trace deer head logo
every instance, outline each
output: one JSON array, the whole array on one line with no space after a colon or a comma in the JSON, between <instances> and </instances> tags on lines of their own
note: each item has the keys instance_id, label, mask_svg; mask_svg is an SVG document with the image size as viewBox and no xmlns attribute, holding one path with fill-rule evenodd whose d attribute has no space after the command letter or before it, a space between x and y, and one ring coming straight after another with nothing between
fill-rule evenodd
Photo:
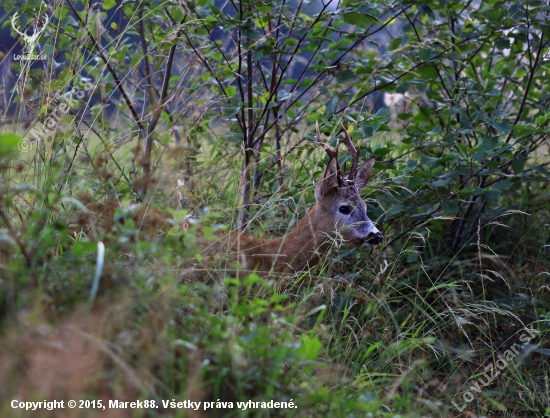
<instances>
[{"instance_id":1,"label":"deer head logo","mask_svg":"<svg viewBox=\"0 0 550 418\"><path fill-rule=\"evenodd\" d=\"M25 44L24 55L32 55L38 42L39 38L46 28L49 21L49 17L47 15L43 15L42 18L43 23L42 27L38 27L38 22L34 26L33 35L28 35L26 31L21 31L19 20L19 12L16 12L13 16L11 21L12 27L21 37Z\"/></svg>"}]
</instances>

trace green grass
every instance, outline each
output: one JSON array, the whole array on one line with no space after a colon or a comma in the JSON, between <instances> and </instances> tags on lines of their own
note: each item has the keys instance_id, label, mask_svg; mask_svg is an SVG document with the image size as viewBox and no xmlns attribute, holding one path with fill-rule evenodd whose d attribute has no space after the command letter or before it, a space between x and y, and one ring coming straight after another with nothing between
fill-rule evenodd
<instances>
[{"instance_id":1,"label":"green grass","mask_svg":"<svg viewBox=\"0 0 550 418\"><path fill-rule=\"evenodd\" d=\"M13 96L5 79L0 86L0 353L0 417L423 417L495 417L487 411L550 411L550 287L548 173L546 169L547 101L543 20L535 2L523 18L516 4L503 2L499 11L488 4L431 3L422 7L395 3L379 19L403 31L398 45L379 55L341 23L359 18L350 4L318 19L305 18L306 7L293 18L294 6L263 11L239 23L237 16L195 18L174 26L195 2L145 7L145 17L129 2L100 1L88 14L65 9L69 2L58 2L61 27L49 24L51 42L42 37L57 62L46 71L14 63L9 76L18 80ZM268 131L261 157L261 179L246 232L255 236L279 237L296 224L313 202L314 183L327 163L324 152L305 139L316 121L337 136L340 121L351 125L364 153L376 153L378 165L365 195L371 217L384 232L385 243L372 250L333 248L316 269L293 276L261 279L254 275L237 279L230 273L210 265L201 281L188 271L196 261L195 242L212 225L234 231L243 152L234 111L243 112L241 123L255 123L265 105L266 114L279 113L280 123ZM69 237L70 215L89 202L117 199L125 205L143 197L143 204L172 212L178 219L190 213L199 221L186 232L177 228L152 240L129 220L102 236L105 252L86 236ZM94 81L93 103L81 102L74 110L95 127L96 135L74 116L65 117L52 139L33 143L29 153L12 153L8 132L22 133L21 126L6 125L7 121L31 121L52 113L52 97L78 82L84 73ZM252 76L230 68L251 51L257 66L271 54L256 22L272 24L276 12L280 24L297 32L274 39L280 57L299 63L294 36L306 29L317 57L303 79L281 61L269 71L255 71ZM169 80L166 107L154 131L154 178L142 178L144 133L138 138L137 123L149 128L164 81ZM388 92L395 88L408 93L408 104L397 104L372 116L364 104L355 109L345 104L375 87ZM257 28L234 39L262 36L248 45L228 47L228 61L207 40L205 27ZM518 342L525 326L536 334L490 384L474 390L487 368ZM28 402L60 400L101 401L104 408L24 411L10 407L13 400ZM453 214L468 214L464 228L455 228L459 252L449 256ZM291 402L295 408L238 408L246 402ZM154 401L156 408L109 408L111 402ZM130 24L125 29L106 19L106 10L125 12ZM240 104L235 87L248 79L254 99ZM284 185L280 185L274 143L282 143ZM178 45L173 73L168 73L170 49ZM287 107L309 82L312 89L293 106ZM201 402L197 410L170 404L184 401ZM348 58L324 68L352 44ZM142 25L147 32L140 46L133 38ZM122 101L114 74L131 97ZM434 206L447 204L436 215L423 218ZM220 94L221 83L232 86L233 95ZM510 30L510 19L500 19L509 8L516 30ZM450 29L433 16L446 17L453 23ZM488 35L469 37L482 28L491 28ZM154 73L150 83L144 74L145 63ZM34 1L23 6L29 19ZM276 79L282 90L266 89ZM257 141L264 125L262 121L253 135ZM130 117L130 102L140 115ZM85 2L76 1L77 10L84 10ZM175 148L175 131L183 142ZM174 35L182 29L191 37ZM243 115L252 108L252 121ZM16 107L17 119L7 114Z\"/></svg>"},{"instance_id":2,"label":"green grass","mask_svg":"<svg viewBox=\"0 0 550 418\"><path fill-rule=\"evenodd\" d=\"M155 207L174 210L174 214L193 213L201 220L195 230L174 231L153 241L144 238L130 222L120 226L103 239L106 245L97 295L92 292L97 268L97 245L83 237L75 241L67 235L66 224L76 200L112 198L118 189L123 199L130 200L129 186L117 177L113 159L106 155L74 165L68 182L64 182L69 153L59 152L55 158L3 158L2 208L9 222L2 224L4 236L14 234L31 259L26 261L17 242L5 243L1 270L0 415L14 417L57 417L59 411L38 410L31 413L11 408L10 401L81 400L156 401L157 409L66 410L67 416L198 417L206 416L251 417L292 416L325 417L461 416L452 403L463 405L463 395L494 356L503 351L525 324L538 330L532 350L518 367L511 366L465 406L462 416L481 416L491 409L544 410L550 404L548 355L549 297L546 279L548 264L540 230L535 239L517 246L512 258L502 259L475 239L451 260L435 255L431 242L414 241L414 247L365 250L334 249L317 269L292 277L264 280L252 275L238 280L212 268L208 280L194 281L186 272L194 256L193 243L200 225L221 221L230 224L236 211L225 202L235 200L238 167L215 152L195 166L193 191L186 189L181 199L171 188L170 178L175 175L178 162L167 158L151 191ZM300 219L312 197L311 176L319 169L307 161L285 190L259 202L252 228L284 232L292 219ZM238 409L237 402L294 402L295 409ZM200 410L164 408L162 401L202 402ZM233 403L233 408L216 409L216 401ZM214 407L204 410L204 402L212 402ZM115 155L120 161L132 154ZM289 171L299 164L291 161Z\"/></svg>"}]
</instances>

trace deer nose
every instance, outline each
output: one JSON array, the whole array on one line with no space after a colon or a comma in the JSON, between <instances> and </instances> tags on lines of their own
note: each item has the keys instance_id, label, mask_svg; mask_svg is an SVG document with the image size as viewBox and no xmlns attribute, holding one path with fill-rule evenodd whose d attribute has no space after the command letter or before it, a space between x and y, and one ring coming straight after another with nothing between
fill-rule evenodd
<instances>
[{"instance_id":1,"label":"deer nose","mask_svg":"<svg viewBox=\"0 0 550 418\"><path fill-rule=\"evenodd\" d=\"M365 240L365 242L366 242L371 245L377 245L381 243L383 238L382 234L378 231L374 232L374 231L368 234Z\"/></svg>"}]
</instances>

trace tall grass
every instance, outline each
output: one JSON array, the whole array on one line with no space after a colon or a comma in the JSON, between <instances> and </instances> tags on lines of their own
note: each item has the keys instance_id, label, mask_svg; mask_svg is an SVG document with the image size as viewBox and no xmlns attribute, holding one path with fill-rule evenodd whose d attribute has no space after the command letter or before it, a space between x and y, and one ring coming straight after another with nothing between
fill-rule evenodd
<instances>
[{"instance_id":1,"label":"tall grass","mask_svg":"<svg viewBox=\"0 0 550 418\"><path fill-rule=\"evenodd\" d=\"M550 212L547 181L515 169L471 177L481 188L458 196L442 173L464 175L472 153L494 151L499 142L510 139L505 122L473 118L472 126L456 115L467 118L470 102L496 100L493 89L455 102L441 98L436 87L442 78L436 66L453 57L435 49L446 43L420 40L409 49L400 37L393 56L377 58L371 49L353 56L352 65L323 66L343 46L323 34L331 28L332 16L315 31L321 69L312 68L329 95L312 94L294 107L284 88L304 86L298 78L270 90L273 102L261 102L259 89L247 108L259 103L275 121L272 135L252 158L257 170L244 232L272 238L287 233L314 202L314 185L326 163L308 140L308 124L322 118L328 132L346 108L345 95L360 86L354 100L385 88L395 88L405 73L404 93L418 97L394 118L389 111L370 116L363 105L345 123L362 122L362 133L372 135L368 148L386 165L377 167L364 197L387 239L375 249L350 249L336 244L317 268L292 276L260 278L253 274L243 278L205 263L201 281L189 269L200 262L195 243L213 230L237 230L243 139L228 127L242 110L243 127L261 124L231 97L211 92L217 81L206 77L189 49L184 51L190 62L175 62L170 92L176 98L147 142L154 145L151 160L144 161L144 128L130 127L151 117L155 93L145 89L142 66L169 72L164 58L179 45L156 9L146 13L155 25L149 27L154 53L133 53L145 61L132 62L123 86L134 93L131 103L144 111L137 120L110 94L118 89L103 60L90 60L76 49L63 71L22 68L15 87L17 102L1 102L0 156L0 416L11 417L226 417L424 417L489 416L489 410L545 411L550 415L549 346L550 306L548 229ZM105 250L87 235L70 236L71 219L88 203L107 200L148 205L171 212L178 220L189 214L196 220L191 228L153 236L144 234L123 209L116 215L125 221L99 234ZM26 153L17 150L23 126L51 112L52 96L81 81L83 72L95 74L95 97L80 101L75 111L60 122L52 136L32 143ZM11 408L12 400L35 401L67 400L154 401L158 408L138 409L97 408L29 411ZM517 341L526 326L536 334L499 376L465 403L466 394L488 366ZM496 190L506 211L496 212L483 196L481 186L490 175L505 183L513 174L515 183ZM533 111L517 135L531 135L537 147L546 140ZM105 45L129 46L137 26L105 34ZM238 409L237 402L293 402L295 409ZM82 24L75 9L73 33L79 28L89 36L103 24L100 13ZM447 251L450 226L465 213L477 213L456 229L458 252ZM455 214L422 218L434 202L455 204ZM239 87L245 77L227 70L229 63L246 55L235 53L217 62L220 74L230 73ZM214 402L209 409L170 408L162 401ZM544 164L543 145L530 155L527 167ZM457 142L456 165L437 162ZM123 49L112 51L111 62L129 69ZM58 49L74 51L75 40L63 32ZM467 148L461 136L476 135L483 128L480 144ZM474 88L447 80L451 94L456 89L472 96ZM436 110L452 135L438 131L432 115ZM292 51L296 41L290 31L279 44ZM524 161L520 150L509 150L505 162ZM514 96L528 98L528 91L505 92L512 108ZM486 165L483 159L499 162L496 154L481 155L476 163ZM505 79L502 89L529 83ZM358 83L350 72L355 66L365 78ZM0 98L12 97L9 86L1 86ZM394 23L393 14L383 14L384 26ZM10 124L12 104L17 107L16 124ZM266 60L277 62L275 51L265 51ZM407 2L402 9L387 7L399 15L411 8ZM523 62L517 61L518 74L527 77ZM439 103L453 105L446 117ZM296 13L308 28L315 22ZM479 51L472 42L472 67ZM370 73L384 81L371 86ZM405 206L391 216L392 203ZM189 21L203 31L201 18ZM106 112L110 99L118 111ZM451 80L457 70L441 72ZM234 407L216 408L218 400ZM416 65L417 54L428 66ZM140 171L150 165L151 177ZM273 66L284 76L285 66ZM198 43L206 40L197 29Z\"/></svg>"},{"instance_id":2,"label":"tall grass","mask_svg":"<svg viewBox=\"0 0 550 418\"><path fill-rule=\"evenodd\" d=\"M238 170L215 154L198 166L193 178L197 201L188 189L177 199L161 177L172 178L178 173L178 162L166 157L157 186L152 188L155 206L166 209L172 206L175 214L193 213L198 219L196 227L182 232L177 228L151 241L140 233L139 226L127 221L102 235L106 250L98 277L98 246L85 236L70 238L67 229L71 213L88 200L113 197L118 183L112 182L113 158L123 159L123 153L101 154L74 167L67 182L63 169L70 154L61 152L45 160L36 149L33 154L3 159L3 238L4 254L1 271L2 329L0 349L0 415L5 416L59 416L59 411L36 410L32 413L10 408L11 400L94 399L127 401L153 399L160 408L143 410L64 410L65 416L380 416L460 416L452 402L463 405L462 396L484 367L516 340L524 325L539 330L518 366L511 366L466 406L462 416L481 416L491 409L544 410L549 405L547 348L548 302L546 247L519 243L512 259L503 259L476 238L452 259L430 257L431 242L416 239L414 253L390 247L364 251L334 248L318 268L295 276L263 280L254 275L239 280L210 266L206 280L194 281L187 271L195 256L193 243L207 226L230 221L234 213L221 203L236 193L234 185ZM320 170L307 161L290 182L288 192L277 192L258 203L251 229L256 225L284 234L286 219L299 219L312 199L311 176ZM163 408L162 400L201 402L233 402L234 408L198 410ZM296 409L237 409L237 401L294 401ZM501 229L509 217L525 216L514 212L485 228ZM375 179L369 193L384 187L382 179Z\"/></svg>"}]
</instances>

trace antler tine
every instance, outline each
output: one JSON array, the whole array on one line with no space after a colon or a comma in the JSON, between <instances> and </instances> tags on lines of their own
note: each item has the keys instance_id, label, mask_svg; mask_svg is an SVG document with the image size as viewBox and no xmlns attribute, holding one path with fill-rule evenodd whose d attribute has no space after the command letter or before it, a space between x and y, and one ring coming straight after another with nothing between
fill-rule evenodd
<instances>
[{"instance_id":1,"label":"antler tine","mask_svg":"<svg viewBox=\"0 0 550 418\"><path fill-rule=\"evenodd\" d=\"M316 120L316 139L317 143L321 145L328 155L330 159L335 157L337 168L337 181L339 186L342 186L343 177L340 166L338 160L338 147L334 150L327 144L323 140L322 141L318 123Z\"/></svg>"},{"instance_id":2,"label":"antler tine","mask_svg":"<svg viewBox=\"0 0 550 418\"><path fill-rule=\"evenodd\" d=\"M19 35L23 36L26 35L19 30L18 30L15 23L19 18L18 19L19 12L17 12L13 15L12 20L12 27Z\"/></svg>"},{"instance_id":3,"label":"antler tine","mask_svg":"<svg viewBox=\"0 0 550 418\"><path fill-rule=\"evenodd\" d=\"M344 134L344 138L343 143L347 146L352 157L352 163L348 179L352 181L354 180L358 165L359 152L354 145L350 136L344 125L340 121Z\"/></svg>"}]
</instances>

